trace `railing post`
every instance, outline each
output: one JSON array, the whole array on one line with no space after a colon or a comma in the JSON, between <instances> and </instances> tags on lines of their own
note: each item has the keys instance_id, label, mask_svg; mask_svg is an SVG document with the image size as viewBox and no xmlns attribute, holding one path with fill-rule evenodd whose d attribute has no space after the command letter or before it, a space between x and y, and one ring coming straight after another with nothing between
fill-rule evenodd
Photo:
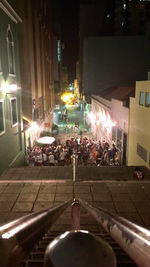
<instances>
[{"instance_id":1,"label":"railing post","mask_svg":"<svg viewBox=\"0 0 150 267\"><path fill-rule=\"evenodd\" d=\"M75 181L76 176L75 178L76 171L76 157L74 153L73 156L73 182L75 182Z\"/></svg>"},{"instance_id":2,"label":"railing post","mask_svg":"<svg viewBox=\"0 0 150 267\"><path fill-rule=\"evenodd\" d=\"M72 204L72 229L75 230L79 230L80 228L80 204L76 201L75 200Z\"/></svg>"}]
</instances>

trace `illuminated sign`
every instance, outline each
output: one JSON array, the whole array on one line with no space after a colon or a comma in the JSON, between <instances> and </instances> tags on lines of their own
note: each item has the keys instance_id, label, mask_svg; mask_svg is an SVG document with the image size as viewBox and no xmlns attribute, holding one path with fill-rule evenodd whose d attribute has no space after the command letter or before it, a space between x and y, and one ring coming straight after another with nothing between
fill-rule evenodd
<instances>
[{"instance_id":1,"label":"illuminated sign","mask_svg":"<svg viewBox=\"0 0 150 267\"><path fill-rule=\"evenodd\" d=\"M44 123L44 127L50 127L50 123Z\"/></svg>"}]
</instances>

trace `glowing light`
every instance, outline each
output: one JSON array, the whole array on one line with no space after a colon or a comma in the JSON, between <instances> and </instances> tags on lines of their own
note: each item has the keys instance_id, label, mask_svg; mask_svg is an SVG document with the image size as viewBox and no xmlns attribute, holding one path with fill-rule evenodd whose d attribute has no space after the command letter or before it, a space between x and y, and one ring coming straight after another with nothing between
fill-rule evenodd
<instances>
[{"instance_id":1,"label":"glowing light","mask_svg":"<svg viewBox=\"0 0 150 267\"><path fill-rule=\"evenodd\" d=\"M9 91L9 87L7 82L3 81L0 89L1 90L5 93L7 93Z\"/></svg>"},{"instance_id":2,"label":"glowing light","mask_svg":"<svg viewBox=\"0 0 150 267\"><path fill-rule=\"evenodd\" d=\"M115 122L112 121L109 113L108 112L107 117L105 111L103 110L99 112L98 115L98 119L97 123L100 122L102 122L103 126L109 130L110 128L111 130L111 127L116 125Z\"/></svg>"},{"instance_id":3,"label":"glowing light","mask_svg":"<svg viewBox=\"0 0 150 267\"><path fill-rule=\"evenodd\" d=\"M3 81L1 86L0 89L1 90L6 94L10 92L8 91L14 92L18 90L20 88L16 85L18 84L10 84L9 86L8 82L4 81Z\"/></svg>"},{"instance_id":4,"label":"glowing light","mask_svg":"<svg viewBox=\"0 0 150 267\"><path fill-rule=\"evenodd\" d=\"M93 114L92 112L88 114L88 117L91 123L94 124L96 120L96 115L95 117L94 112Z\"/></svg>"},{"instance_id":5,"label":"glowing light","mask_svg":"<svg viewBox=\"0 0 150 267\"><path fill-rule=\"evenodd\" d=\"M32 122L31 125L30 130L34 132L35 132L39 129L39 125L38 127L37 122Z\"/></svg>"},{"instance_id":6,"label":"glowing light","mask_svg":"<svg viewBox=\"0 0 150 267\"><path fill-rule=\"evenodd\" d=\"M18 88L17 84L11 84L10 83L9 88L11 91L16 91Z\"/></svg>"},{"instance_id":7,"label":"glowing light","mask_svg":"<svg viewBox=\"0 0 150 267\"><path fill-rule=\"evenodd\" d=\"M73 98L73 94L71 93L65 93L61 96L61 100L64 102L69 104L70 103L72 98Z\"/></svg>"},{"instance_id":8,"label":"glowing light","mask_svg":"<svg viewBox=\"0 0 150 267\"><path fill-rule=\"evenodd\" d=\"M108 121L103 122L103 126L106 128L112 128L110 127L115 126L115 123L110 120L106 120Z\"/></svg>"}]
</instances>

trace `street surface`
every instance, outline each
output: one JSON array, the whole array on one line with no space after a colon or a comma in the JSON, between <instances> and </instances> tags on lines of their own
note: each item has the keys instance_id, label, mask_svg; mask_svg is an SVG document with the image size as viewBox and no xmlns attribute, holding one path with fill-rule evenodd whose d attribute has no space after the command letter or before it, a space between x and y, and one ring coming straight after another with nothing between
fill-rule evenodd
<instances>
[{"instance_id":1,"label":"street surface","mask_svg":"<svg viewBox=\"0 0 150 267\"><path fill-rule=\"evenodd\" d=\"M74 136L80 135L80 133L87 137L92 136L91 133L89 125L87 125L86 120L85 114L81 111L79 107L73 106L75 107L68 107L67 110L67 118L65 119L61 118L61 116L59 116L58 123L57 122L59 129L59 134L55 137L61 140L65 140L69 138L69 140L72 136L76 137ZM75 128L75 124L78 123L79 125L78 129L76 131ZM66 130L66 125L68 125L68 127Z\"/></svg>"}]
</instances>

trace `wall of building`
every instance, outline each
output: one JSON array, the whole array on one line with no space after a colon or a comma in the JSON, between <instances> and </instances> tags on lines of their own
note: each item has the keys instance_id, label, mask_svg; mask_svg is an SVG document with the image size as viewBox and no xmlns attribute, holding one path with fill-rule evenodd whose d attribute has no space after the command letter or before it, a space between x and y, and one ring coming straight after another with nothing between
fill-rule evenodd
<instances>
[{"instance_id":1,"label":"wall of building","mask_svg":"<svg viewBox=\"0 0 150 267\"><path fill-rule=\"evenodd\" d=\"M86 38L84 43L83 64L83 89L85 94L100 94L101 91L111 87L128 86L134 86L136 80L145 80L147 77L147 73L150 68L150 55L149 50L150 38L147 36L116 36L114 37L92 37Z\"/></svg>"},{"instance_id":2,"label":"wall of building","mask_svg":"<svg viewBox=\"0 0 150 267\"><path fill-rule=\"evenodd\" d=\"M150 81L138 81L140 82L136 82L136 94L135 98L131 98L130 101L130 108L129 129L129 133L128 154L128 165L134 165L145 166L150 169L150 122L149 124L150 116L150 106L148 107L145 106L145 102L146 94L148 91L150 94ZM139 105L140 92L144 92L144 96L143 105Z\"/></svg>"},{"instance_id":3,"label":"wall of building","mask_svg":"<svg viewBox=\"0 0 150 267\"><path fill-rule=\"evenodd\" d=\"M46 0L41 1L41 0L34 1L26 0L21 1L19 0L14 0L13 4L18 11L22 16L23 22L20 28L19 36L20 46L21 74L21 79L23 91L23 116L29 120L37 122L43 131L43 121L49 121L51 126L53 121L54 95L54 86L53 63L53 53L52 18L52 14L51 5L50 1Z\"/></svg>"},{"instance_id":4,"label":"wall of building","mask_svg":"<svg viewBox=\"0 0 150 267\"><path fill-rule=\"evenodd\" d=\"M17 33L18 27L18 23L22 23L20 19L14 11L10 9L6 2L0 1L0 21L1 19L0 28L0 67L0 152L0 174L10 166L14 166L16 163L21 164L23 159L24 153L24 149L22 129L22 107L21 98L22 90L20 82L19 64L18 47L18 38Z\"/></svg>"},{"instance_id":5,"label":"wall of building","mask_svg":"<svg viewBox=\"0 0 150 267\"><path fill-rule=\"evenodd\" d=\"M122 129L127 135L128 132L128 126L129 112L129 108L125 107L123 104L123 102L115 99L112 99L111 104L111 116L116 123L117 126L118 124L118 127Z\"/></svg>"},{"instance_id":6,"label":"wall of building","mask_svg":"<svg viewBox=\"0 0 150 267\"><path fill-rule=\"evenodd\" d=\"M129 108L123 105L123 102L115 99L112 99L111 104L111 116L112 120L115 124L116 125L112 127L112 140L116 145L117 149L118 147L119 155L120 159L123 164L126 164L127 160L127 153L128 137L128 133L129 115Z\"/></svg>"},{"instance_id":7,"label":"wall of building","mask_svg":"<svg viewBox=\"0 0 150 267\"><path fill-rule=\"evenodd\" d=\"M110 144L111 140L111 131L110 131L104 127L103 123L104 122L100 120L100 116L101 118L104 116L106 120L110 117L111 106L111 102L98 96L92 96L92 101L91 99L92 106L91 110L92 112L92 116L93 117L89 118L91 125L91 129L93 134L97 140L104 140L109 142ZM107 101L107 106L106 104Z\"/></svg>"},{"instance_id":8,"label":"wall of building","mask_svg":"<svg viewBox=\"0 0 150 267\"><path fill-rule=\"evenodd\" d=\"M131 35L144 34L148 33L147 30L148 25L150 22L150 2L148 1L144 1L134 0L130 1L126 0L124 1L120 0L116 0L115 3L115 24L114 22L115 30L115 34L118 35Z\"/></svg>"},{"instance_id":9,"label":"wall of building","mask_svg":"<svg viewBox=\"0 0 150 267\"><path fill-rule=\"evenodd\" d=\"M89 1L80 5L79 20L79 33L80 31L79 38L79 71L80 77L79 81L80 93L84 95L83 78L83 65L84 63L83 58L84 52L83 48L84 40L87 37L92 36L97 36L112 35L113 33L113 17L112 12L113 0L102 0L100 1Z\"/></svg>"},{"instance_id":10,"label":"wall of building","mask_svg":"<svg viewBox=\"0 0 150 267\"><path fill-rule=\"evenodd\" d=\"M93 134L97 139L98 140L103 140L108 141L110 144L114 142L118 150L118 154L121 164L122 162L125 166L126 165L127 155L128 133L129 110L129 108L124 106L122 101L117 100L115 99L111 99L111 101L108 100L99 96L96 96L92 95L92 110L91 125L91 129Z\"/></svg>"}]
</instances>

